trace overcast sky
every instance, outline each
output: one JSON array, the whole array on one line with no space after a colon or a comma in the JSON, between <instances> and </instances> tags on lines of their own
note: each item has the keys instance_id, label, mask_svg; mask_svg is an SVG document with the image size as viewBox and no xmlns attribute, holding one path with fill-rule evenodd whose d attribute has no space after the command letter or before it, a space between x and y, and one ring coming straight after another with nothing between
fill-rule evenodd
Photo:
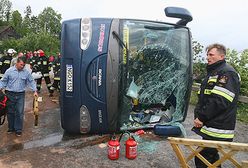
<instances>
[{"instance_id":1,"label":"overcast sky","mask_svg":"<svg viewBox=\"0 0 248 168\"><path fill-rule=\"evenodd\" d=\"M51 7L58 13L62 15L62 20L65 20L84 17L107 17L132 18L165 21L175 21L165 17L164 8L170 6L174 6L187 8L191 13L193 17L193 21L188 24L188 27L192 30L193 39L199 41L205 48L208 44L218 42L224 44L226 47L240 51L248 48L248 6L248 0L122 0L124 1L116 0L10 0L13 4L13 10L19 10L22 14L26 7L26 6L30 5L32 10L33 15L37 15L46 7Z\"/></svg>"}]
</instances>

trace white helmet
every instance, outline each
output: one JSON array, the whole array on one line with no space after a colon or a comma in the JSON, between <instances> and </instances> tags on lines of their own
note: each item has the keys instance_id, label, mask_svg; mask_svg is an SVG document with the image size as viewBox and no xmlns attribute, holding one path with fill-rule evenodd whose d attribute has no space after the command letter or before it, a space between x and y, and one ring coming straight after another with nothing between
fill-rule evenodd
<instances>
[{"instance_id":1,"label":"white helmet","mask_svg":"<svg viewBox=\"0 0 248 168\"><path fill-rule=\"evenodd\" d=\"M42 77L42 73L40 72L34 72L33 71L32 76L34 79L38 79Z\"/></svg>"},{"instance_id":2,"label":"white helmet","mask_svg":"<svg viewBox=\"0 0 248 168\"><path fill-rule=\"evenodd\" d=\"M7 54L13 54L18 53L13 49L8 49L7 52Z\"/></svg>"}]
</instances>

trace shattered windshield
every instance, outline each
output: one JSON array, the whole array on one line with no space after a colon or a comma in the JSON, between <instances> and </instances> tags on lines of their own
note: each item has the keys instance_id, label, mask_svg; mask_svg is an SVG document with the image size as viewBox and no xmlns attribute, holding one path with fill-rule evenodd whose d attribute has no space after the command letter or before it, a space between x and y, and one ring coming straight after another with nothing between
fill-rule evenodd
<instances>
[{"instance_id":1,"label":"shattered windshield","mask_svg":"<svg viewBox=\"0 0 248 168\"><path fill-rule=\"evenodd\" d=\"M191 82L190 55L190 39L188 29L181 27L176 27L173 25L151 22L124 20L122 27L122 33L123 41L126 46L123 50L122 55L122 61L120 74L121 80L120 86L121 90L119 98L119 103L122 110L121 123L124 127L144 127L158 123L177 121L182 121L187 108L187 98L189 82ZM137 117L137 113L139 113L141 117ZM142 119L147 118L146 121ZM150 113L149 117L146 116Z\"/></svg>"}]
</instances>

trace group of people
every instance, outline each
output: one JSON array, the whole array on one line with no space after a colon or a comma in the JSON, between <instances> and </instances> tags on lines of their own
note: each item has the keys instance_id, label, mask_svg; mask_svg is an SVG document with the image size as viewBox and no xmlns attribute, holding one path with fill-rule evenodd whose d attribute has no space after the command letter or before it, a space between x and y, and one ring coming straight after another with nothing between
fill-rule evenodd
<instances>
[{"instance_id":1,"label":"group of people","mask_svg":"<svg viewBox=\"0 0 248 168\"><path fill-rule=\"evenodd\" d=\"M0 90L5 93L8 98L7 105L8 134L15 133L17 137L22 135L23 127L24 110L25 98L25 91L28 86L34 92L34 96L37 96L41 89L42 78L44 78L48 89L50 94L49 96L53 96L53 93L56 88L59 92L60 86L60 54L58 54L57 58L52 61L54 62L49 62L49 58L45 56L45 54L43 50L34 51L31 57L27 57L20 51L15 58L16 51L12 49L8 49L6 54L0 58ZM52 85L51 82L49 72L53 66L54 74L54 82ZM33 74L39 71L41 75L35 79ZM26 63L30 64L31 71L28 70L28 68L25 68Z\"/></svg>"},{"instance_id":2,"label":"group of people","mask_svg":"<svg viewBox=\"0 0 248 168\"><path fill-rule=\"evenodd\" d=\"M0 79L2 78L6 70L10 67L15 65L17 61L17 58L21 57L25 62L30 64L30 67L32 71L33 76L35 79L37 87L38 92L40 92L41 88L42 78L44 78L47 86L47 88L50 94L49 96L53 96L54 89L55 90L60 90L60 84L59 86L60 80L60 53L57 53L57 57L51 56L49 57L45 56L45 55L44 51L40 49L33 52L30 52L30 51L26 53L20 52L15 57L16 51L13 49L8 49L6 55L0 58ZM54 77L54 81L52 84L49 73L53 68ZM41 74L39 76L35 75L37 73Z\"/></svg>"},{"instance_id":3,"label":"group of people","mask_svg":"<svg viewBox=\"0 0 248 168\"><path fill-rule=\"evenodd\" d=\"M47 88L50 94L49 96L53 96L53 93L55 89L60 90L59 84L60 80L60 60L61 56L59 52L56 59L54 59L54 60L46 56L43 50L38 50L36 53L35 51L33 57L31 57L29 62L32 70L32 73L40 73L40 76L36 77L37 85L37 89L39 93L41 89L42 78L44 78L47 86ZM54 80L53 85L51 82L49 73L51 70L52 67L53 69L54 76Z\"/></svg>"}]
</instances>

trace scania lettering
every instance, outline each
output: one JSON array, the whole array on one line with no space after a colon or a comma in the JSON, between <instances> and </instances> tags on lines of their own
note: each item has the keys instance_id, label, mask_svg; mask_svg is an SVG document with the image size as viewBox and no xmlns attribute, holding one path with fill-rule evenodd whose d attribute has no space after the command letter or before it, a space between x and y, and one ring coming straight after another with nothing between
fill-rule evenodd
<instances>
[{"instance_id":1,"label":"scania lettering","mask_svg":"<svg viewBox=\"0 0 248 168\"><path fill-rule=\"evenodd\" d=\"M173 7L166 7L165 14L169 17L175 17L180 20L175 23L170 23L155 21L133 19L111 18L81 18L64 21L62 24L61 51L62 55L61 62L61 121L63 129L70 133L111 133L126 130L132 130L152 128L157 124L164 124L174 122L183 122L186 117L192 82L192 58L191 35L190 31L186 24L192 20L192 16L186 9Z\"/></svg>"}]
</instances>

